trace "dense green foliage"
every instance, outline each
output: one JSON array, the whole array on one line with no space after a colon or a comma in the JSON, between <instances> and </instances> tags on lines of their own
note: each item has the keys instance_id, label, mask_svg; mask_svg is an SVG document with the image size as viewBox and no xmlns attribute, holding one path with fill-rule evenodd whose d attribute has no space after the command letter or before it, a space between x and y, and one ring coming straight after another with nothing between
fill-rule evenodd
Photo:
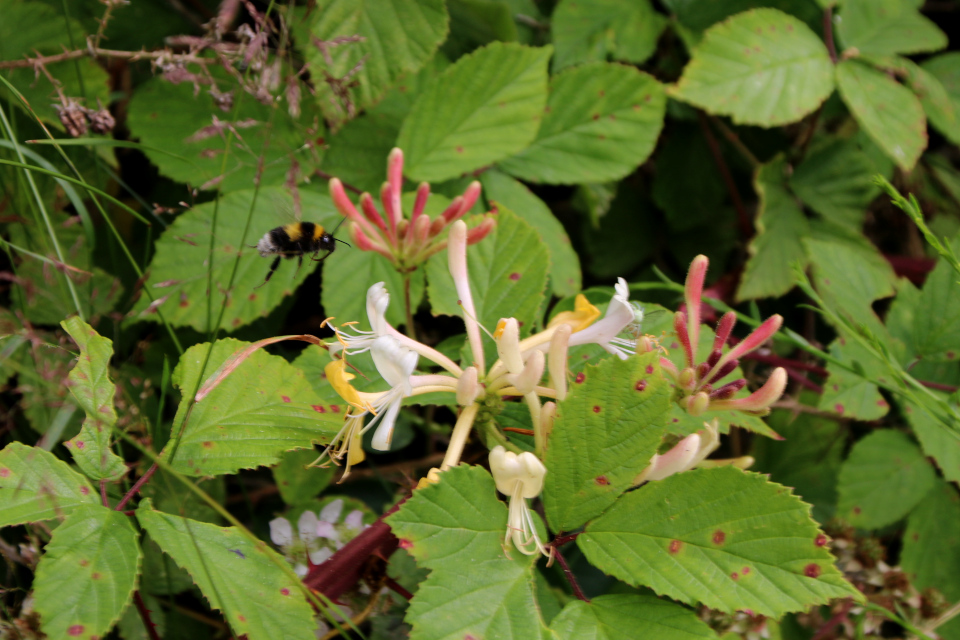
<instances>
[{"instance_id":1,"label":"dense green foliage","mask_svg":"<svg viewBox=\"0 0 960 640\"><path fill-rule=\"evenodd\" d=\"M0 556L0 638L458 639L960 639L960 63L957 0L313 0L0 0Z\"/></svg>"}]
</instances>

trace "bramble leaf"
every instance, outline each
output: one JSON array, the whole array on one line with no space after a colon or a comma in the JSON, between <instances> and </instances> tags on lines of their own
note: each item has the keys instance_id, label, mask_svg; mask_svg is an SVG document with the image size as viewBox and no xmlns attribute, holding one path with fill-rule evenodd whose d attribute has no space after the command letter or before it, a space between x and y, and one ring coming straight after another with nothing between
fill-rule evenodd
<instances>
[{"instance_id":1,"label":"bramble leaf","mask_svg":"<svg viewBox=\"0 0 960 640\"><path fill-rule=\"evenodd\" d=\"M37 447L30 447L18 442L11 442L0 453L0 527L67 516L79 507L99 503L97 496L85 477L71 469L68 465L47 451Z\"/></svg>"},{"instance_id":2,"label":"bramble leaf","mask_svg":"<svg viewBox=\"0 0 960 640\"><path fill-rule=\"evenodd\" d=\"M920 100L910 91L880 71L855 60L844 60L838 64L836 69L838 90L857 122L898 166L907 171L913 168L927 144L926 120Z\"/></svg>"},{"instance_id":3,"label":"bramble leaf","mask_svg":"<svg viewBox=\"0 0 960 640\"><path fill-rule=\"evenodd\" d=\"M569 237L563 226L545 203L520 182L496 170L487 170L481 177L484 195L491 209L495 203L516 213L538 231L549 253L550 259L550 286L557 295L566 296L574 295L581 290L582 279L579 256L573 248Z\"/></svg>"},{"instance_id":4,"label":"bramble leaf","mask_svg":"<svg viewBox=\"0 0 960 640\"><path fill-rule=\"evenodd\" d=\"M930 20L902 0L844 0L837 21L837 34L846 49L854 49L862 55L878 55L911 54L938 50L947 47L947 36Z\"/></svg>"},{"instance_id":5,"label":"bramble leaf","mask_svg":"<svg viewBox=\"0 0 960 640\"><path fill-rule=\"evenodd\" d=\"M189 326L201 332L208 332L208 323L217 321L221 305L228 300L221 327L229 331L267 315L300 285L317 265L304 255L303 266L297 269L297 258L283 260L269 282L262 287L274 256L260 257L253 247L263 235L275 227L295 222L292 197L285 189L271 187L230 193L221 196L218 208L215 202L201 204L180 215L166 230L156 244L156 249L144 287L149 287L160 304L153 304L143 295L133 308L144 320L159 321L153 309L160 309L169 323L175 326ZM305 219L331 229L342 219L327 196L315 194L304 190L300 194ZM213 291L208 293L208 267L213 215L216 208L217 215L213 253L212 275ZM230 283L235 263L237 268L229 298L224 293ZM329 259L337 260L342 256L339 251ZM248 214L251 223L244 237Z\"/></svg>"},{"instance_id":6,"label":"bramble leaf","mask_svg":"<svg viewBox=\"0 0 960 640\"><path fill-rule=\"evenodd\" d=\"M616 60L633 63L643 63L654 53L658 39L668 23L665 17L654 10L649 0L638 0L627 2L616 0L561 0L554 9L551 24L556 53L553 63L554 72L583 63L607 60L608 56Z\"/></svg>"},{"instance_id":7,"label":"bramble leaf","mask_svg":"<svg viewBox=\"0 0 960 640\"><path fill-rule=\"evenodd\" d=\"M913 431L920 443L925 455L932 457L946 479L956 483L960 483L960 437L944 428L941 422L920 406L905 403L904 414ZM952 403L955 409L960 409L955 399Z\"/></svg>"},{"instance_id":8,"label":"bramble leaf","mask_svg":"<svg viewBox=\"0 0 960 640\"><path fill-rule=\"evenodd\" d=\"M655 638L659 640L690 640L708 638L716 638L716 634L690 610L671 602L648 596L628 594L613 594L593 598L589 603L578 600L571 600L551 623L551 629L560 640L618 640L624 638Z\"/></svg>"},{"instance_id":9,"label":"bramble leaf","mask_svg":"<svg viewBox=\"0 0 960 640\"><path fill-rule=\"evenodd\" d=\"M935 472L918 447L904 434L897 431L885 429L873 432L856 443L840 471L838 486L839 498L838 513L853 525L864 529L877 529L896 522L905 516L919 503L935 484L936 478Z\"/></svg>"},{"instance_id":10,"label":"bramble leaf","mask_svg":"<svg viewBox=\"0 0 960 640\"><path fill-rule=\"evenodd\" d=\"M679 82L668 91L675 98L693 104L713 113L731 116L735 123L769 127L798 121L816 109L834 89L833 68L827 49L817 35L802 21L775 9L755 9L737 15L708 29L701 43L695 48Z\"/></svg>"},{"instance_id":11,"label":"bramble leaf","mask_svg":"<svg viewBox=\"0 0 960 640\"><path fill-rule=\"evenodd\" d=\"M665 431L664 422L670 403L670 388L660 370L659 351L624 359L609 358L578 373L569 390L569 397L558 404L556 419L548 441L544 463L550 471L545 478L543 496L544 508L552 530L571 531L610 507L624 491L633 486L635 479L655 454Z\"/></svg>"},{"instance_id":12,"label":"bramble leaf","mask_svg":"<svg viewBox=\"0 0 960 640\"><path fill-rule=\"evenodd\" d=\"M114 405L115 386L109 376L109 362L113 354L112 341L97 334L92 327L75 316L61 323L80 348L80 355L76 364L69 374L70 391L87 416L79 435L64 443L72 451L74 459L85 474L95 480L105 479L114 480L125 474L127 470L124 460L110 449L112 430L118 420Z\"/></svg>"},{"instance_id":13,"label":"bramble leaf","mask_svg":"<svg viewBox=\"0 0 960 640\"><path fill-rule=\"evenodd\" d=\"M635 586L644 585L661 594L688 603L698 602L726 613L748 608L757 614L774 617L844 596L862 600L862 595L842 577L826 547L827 539L809 516L809 507L782 486L768 482L761 476L729 467L682 472L625 495L606 513L589 524L576 541L590 562L600 569Z\"/></svg>"},{"instance_id":14,"label":"bramble leaf","mask_svg":"<svg viewBox=\"0 0 960 640\"><path fill-rule=\"evenodd\" d=\"M482 467L461 465L440 473L440 481L418 490L387 521L404 546L420 565L431 569L429 576L421 583L406 615L406 621L413 625L411 640L460 640L467 637L523 640L540 637L543 627L535 601L532 570L536 557L523 555L514 549L507 556L502 548L507 520L507 508L498 498L493 478Z\"/></svg>"},{"instance_id":15,"label":"bramble leaf","mask_svg":"<svg viewBox=\"0 0 960 640\"><path fill-rule=\"evenodd\" d=\"M432 81L423 91L403 124L397 143L405 152L407 176L414 180L441 181L501 160L521 150L533 141L539 127L547 97L547 62L552 51L551 47L533 48L511 43L494 42L463 57Z\"/></svg>"},{"instance_id":16,"label":"bramble leaf","mask_svg":"<svg viewBox=\"0 0 960 640\"><path fill-rule=\"evenodd\" d=\"M599 62L586 64L561 72L552 78L546 112L536 138L527 148L499 163L501 170L528 181L558 184L573 184L619 180L627 175L647 159L652 152L662 129L666 107L666 97L662 85L652 77L630 66Z\"/></svg>"},{"instance_id":17,"label":"bramble leaf","mask_svg":"<svg viewBox=\"0 0 960 640\"><path fill-rule=\"evenodd\" d=\"M319 397L305 378L303 372L283 359L260 350L255 351L199 402L188 402L198 385L209 342L191 347L185 352L173 375L174 383L184 395L174 420L173 435L162 453L174 470L184 474L201 476L234 473L240 469L274 465L284 451L300 448L311 448L315 442L326 442L340 429L346 406L340 403L331 404ZM216 341L203 375L204 384L215 378L218 371L249 344L233 339ZM175 446L177 455L170 461L171 451ZM186 426L181 436L178 431L186 420Z\"/></svg>"},{"instance_id":18,"label":"bramble leaf","mask_svg":"<svg viewBox=\"0 0 960 640\"><path fill-rule=\"evenodd\" d=\"M232 526L224 528L155 511L149 500L144 500L137 511L137 518L141 525L167 554L189 572L212 608L220 610L236 636L246 635L250 640L315 640L316 623L313 617L313 609L307 604L297 583L281 570L278 564L287 562L263 542L253 543Z\"/></svg>"},{"instance_id":19,"label":"bramble leaf","mask_svg":"<svg viewBox=\"0 0 960 640\"><path fill-rule=\"evenodd\" d=\"M128 516L101 506L90 505L77 508L54 532L38 565L34 585L34 597L43 632L50 638L80 637L85 638L104 637L121 615L129 603L136 584L142 556L138 542L139 537Z\"/></svg>"},{"instance_id":20,"label":"bramble leaf","mask_svg":"<svg viewBox=\"0 0 960 640\"><path fill-rule=\"evenodd\" d=\"M317 78L350 79L344 90L354 111L361 111L375 104L402 76L419 70L431 57L447 34L449 20L443 0L336 0L317 7L308 14L310 37L302 46L311 74ZM316 98L329 119L335 122L352 118L351 111L328 83L322 81L315 84ZM336 45L316 46L316 42L329 43L341 38L353 39Z\"/></svg>"},{"instance_id":21,"label":"bramble leaf","mask_svg":"<svg viewBox=\"0 0 960 640\"><path fill-rule=\"evenodd\" d=\"M786 187L786 164L783 157L778 157L758 169L754 183L760 200L756 221L757 232L749 246L750 256L746 264L737 294L737 300L744 300L783 295L794 287L793 264L805 265L808 261L803 245L799 240L809 235L810 230L808 221L795 199Z\"/></svg>"}]
</instances>

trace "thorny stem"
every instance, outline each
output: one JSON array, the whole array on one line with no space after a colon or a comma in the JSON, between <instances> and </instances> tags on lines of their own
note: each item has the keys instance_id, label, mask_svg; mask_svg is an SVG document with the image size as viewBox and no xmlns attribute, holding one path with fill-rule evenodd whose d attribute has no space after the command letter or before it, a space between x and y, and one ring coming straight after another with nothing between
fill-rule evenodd
<instances>
[{"instance_id":1,"label":"thorny stem","mask_svg":"<svg viewBox=\"0 0 960 640\"><path fill-rule=\"evenodd\" d=\"M160 637L156 630L156 626L153 622L150 616L150 611L146 606L138 589L133 592L133 598L134 602L150 640L160 640Z\"/></svg>"},{"instance_id":2,"label":"thorny stem","mask_svg":"<svg viewBox=\"0 0 960 640\"><path fill-rule=\"evenodd\" d=\"M701 111L697 111L701 127L711 153L725 184L738 215L738 221L741 235L745 239L752 236L752 226L749 215L736 187L729 169L723 157L719 145L710 128L706 115Z\"/></svg>"}]
</instances>

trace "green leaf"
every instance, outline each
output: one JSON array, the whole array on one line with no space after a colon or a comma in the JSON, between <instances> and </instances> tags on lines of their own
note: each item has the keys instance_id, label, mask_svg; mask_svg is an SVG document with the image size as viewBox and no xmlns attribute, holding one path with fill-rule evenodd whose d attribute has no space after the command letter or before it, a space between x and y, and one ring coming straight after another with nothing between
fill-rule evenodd
<instances>
[{"instance_id":1,"label":"green leaf","mask_svg":"<svg viewBox=\"0 0 960 640\"><path fill-rule=\"evenodd\" d=\"M461 640L466 637L526 640L540 637L543 627L536 605L532 569L537 556L526 556L513 549L507 556L502 548L507 520L507 506L498 500L494 482L488 471L476 466L460 465L442 473L439 481L415 492L387 521L406 549L420 565L431 569L430 575L421 584L408 609L406 621L413 625L411 640Z\"/></svg>"},{"instance_id":2,"label":"green leaf","mask_svg":"<svg viewBox=\"0 0 960 640\"><path fill-rule=\"evenodd\" d=\"M947 47L947 36L932 21L920 14L916 8L908 6L901 0L843 0L836 24L837 33L845 48L858 51L862 55L879 55L912 54L938 50Z\"/></svg>"},{"instance_id":3,"label":"green leaf","mask_svg":"<svg viewBox=\"0 0 960 640\"><path fill-rule=\"evenodd\" d=\"M516 44L494 42L462 58L434 80L421 94L403 125L396 145L405 150L407 176L414 180L441 181L501 160L525 148L536 136L547 97L547 64L552 47L532 48Z\"/></svg>"},{"instance_id":4,"label":"green leaf","mask_svg":"<svg viewBox=\"0 0 960 640\"><path fill-rule=\"evenodd\" d=\"M698 227L717 224L717 213L722 207L728 193L720 175L703 133L699 127L684 123L675 123L671 128L669 136L665 136L658 146L653 165L657 172L651 188L651 194L655 203L666 215L667 223L672 231L683 232Z\"/></svg>"},{"instance_id":5,"label":"green leaf","mask_svg":"<svg viewBox=\"0 0 960 640\"><path fill-rule=\"evenodd\" d=\"M82 637L87 638L103 637L120 617L130 600L137 581L142 556L138 542L139 535L125 514L99 506L80 506L55 530L37 567L34 589L34 597L43 632L50 638Z\"/></svg>"},{"instance_id":6,"label":"green leaf","mask_svg":"<svg viewBox=\"0 0 960 640\"><path fill-rule=\"evenodd\" d=\"M71 46L70 33L77 45L85 41L86 35L81 24L42 2L18 1L4 3L4 17L0 27L0 57L4 60L18 60L43 54L59 54ZM82 105L96 110L98 98L106 105L110 96L109 75L94 59L80 59L45 64L45 69L57 82L66 97L86 98ZM64 131L54 104L59 104L57 89L44 74L28 67L19 69L11 69L0 72L25 98L36 115L59 131ZM0 86L0 95L21 109L21 102L4 87Z\"/></svg>"},{"instance_id":7,"label":"green leaf","mask_svg":"<svg viewBox=\"0 0 960 640\"><path fill-rule=\"evenodd\" d=\"M68 332L80 349L80 355L76 365L69 374L70 391L87 416L79 435L64 444L70 448L79 467L94 480L114 480L128 472L123 459L110 449L112 430L118 420L114 405L114 396L116 388L109 376L109 361L113 354L112 341L101 336L89 325L77 317L73 317L60 324Z\"/></svg>"},{"instance_id":8,"label":"green leaf","mask_svg":"<svg viewBox=\"0 0 960 640\"><path fill-rule=\"evenodd\" d=\"M140 496L151 500L155 510L213 524L222 524L223 516L205 500L191 491L185 489L179 480L163 469L158 469L151 478L150 482L143 486L140 491ZM225 477L215 477L197 481L193 484L219 504L224 504L226 499Z\"/></svg>"},{"instance_id":9,"label":"green leaf","mask_svg":"<svg viewBox=\"0 0 960 640\"><path fill-rule=\"evenodd\" d=\"M647 585L659 594L690 603L698 601L706 606L730 613L743 608L776 619L786 612L797 611L841 597L863 598L856 589L844 580L826 546L826 539L809 516L809 507L783 487L766 481L762 476L723 466L717 469L688 471L648 485L622 497L612 509L589 525L576 541L590 562L600 569L633 585Z\"/></svg>"},{"instance_id":10,"label":"green leaf","mask_svg":"<svg viewBox=\"0 0 960 640\"><path fill-rule=\"evenodd\" d=\"M500 205L516 213L538 231L549 253L550 259L550 286L556 294L563 296L574 295L580 291L582 280L579 257L573 248L569 237L563 226L545 203L520 182L496 170L489 170L480 175L484 195L490 208Z\"/></svg>"},{"instance_id":11,"label":"green leaf","mask_svg":"<svg viewBox=\"0 0 960 640\"><path fill-rule=\"evenodd\" d=\"M773 481L791 487L802 500L813 505L813 515L818 522L826 522L833 516L837 500L836 481L842 461L845 445L845 430L838 421L809 414L798 414L785 410L776 410L768 419L771 425L786 440L755 439L751 453L757 459L752 469L758 472L768 473Z\"/></svg>"},{"instance_id":12,"label":"green leaf","mask_svg":"<svg viewBox=\"0 0 960 640\"><path fill-rule=\"evenodd\" d=\"M279 356L270 355L261 349L254 352L202 400L192 404L188 401L196 388L209 343L192 346L185 352L173 375L174 384L184 393L174 421L173 438L177 436L182 424L187 423L179 442L175 459L168 460L176 439L171 439L162 454L177 472L198 476L234 473L240 469L274 465L284 451L300 448L312 448L315 442L326 442L341 428L344 405L327 403L315 393L301 371ZM206 384L228 363L228 359L243 350L249 344L233 339L215 341L203 379Z\"/></svg>"},{"instance_id":13,"label":"green leaf","mask_svg":"<svg viewBox=\"0 0 960 640\"><path fill-rule=\"evenodd\" d=\"M255 544L233 527L224 528L154 511L149 500L144 500L137 511L137 518L141 525L151 536L178 564L189 572L212 608L220 610L236 636L246 635L250 640L315 640L314 632L317 627L312 609L305 600L296 581L283 572L277 564L287 562L262 542Z\"/></svg>"},{"instance_id":14,"label":"green leaf","mask_svg":"<svg viewBox=\"0 0 960 640\"><path fill-rule=\"evenodd\" d=\"M628 594L613 594L593 598L589 603L578 600L569 602L551 624L551 629L560 640L619 640L623 638L654 638L658 640L692 640L698 638L716 638L716 634L690 610L676 604L653 597Z\"/></svg>"},{"instance_id":15,"label":"green leaf","mask_svg":"<svg viewBox=\"0 0 960 640\"><path fill-rule=\"evenodd\" d=\"M957 281L957 274L946 260L941 258L924 283L914 314L913 335L914 356L935 361L956 361L960 356L960 285ZM960 246L959 242L953 242L955 247Z\"/></svg>"},{"instance_id":16,"label":"green leaf","mask_svg":"<svg viewBox=\"0 0 960 640\"><path fill-rule=\"evenodd\" d=\"M670 405L671 389L660 369L658 351L625 359L610 358L577 374L568 398L558 404L556 420L547 445L544 463L550 471L545 478L543 501L548 521L553 531L571 531L603 512L625 491L635 484L634 480L656 453L664 432L664 420Z\"/></svg>"},{"instance_id":17,"label":"green leaf","mask_svg":"<svg viewBox=\"0 0 960 640\"><path fill-rule=\"evenodd\" d=\"M180 215L158 240L146 283L160 304L154 305L143 295L133 308L141 319L159 321L154 309L160 309L169 323L175 326L189 326L201 332L208 332L208 304L211 308L212 322L217 320L236 261L238 250L242 249L228 305L220 327L230 331L267 315L300 285L317 265L308 256L304 256L304 265L297 270L297 259L284 260L269 282L262 287L274 256L263 258L252 248L264 234L276 227L294 222L293 201L289 193L279 188L262 188L257 196L253 190L228 193L220 198L213 251L212 279L214 287L212 295L208 295L208 260L210 253L210 237L215 201L201 204ZM309 221L331 228L341 219L327 196L301 191L300 198ZM342 257L340 252L330 258L331 263ZM250 218L249 229L244 237L248 214ZM352 250L341 250L344 255Z\"/></svg>"},{"instance_id":18,"label":"green leaf","mask_svg":"<svg viewBox=\"0 0 960 640\"><path fill-rule=\"evenodd\" d=\"M478 322L492 331L501 318L514 317L521 323L521 333L528 333L533 326L543 300L549 263L549 255L538 231L506 208L501 208L496 218L498 226L485 239L467 248L467 261L471 290ZM448 269L447 255L443 253L434 256L427 263L428 294L434 314L462 316L462 309L457 304L458 296Z\"/></svg>"},{"instance_id":19,"label":"green leaf","mask_svg":"<svg viewBox=\"0 0 960 640\"><path fill-rule=\"evenodd\" d=\"M898 58L896 66L898 73L904 77L906 83L919 99L930 122L949 140L955 144L960 144L960 102L952 98L939 78L924 67L920 66L905 58Z\"/></svg>"},{"instance_id":20,"label":"green leaf","mask_svg":"<svg viewBox=\"0 0 960 640\"><path fill-rule=\"evenodd\" d=\"M324 268L324 285L321 290L322 305L327 315L336 318L336 323L358 321L361 329L369 329L369 321L366 311L366 293L369 286L383 281L392 298L386 313L386 320L395 327L406 324L404 305L404 278L385 257L372 251L364 251L354 248L338 254L336 261L330 260ZM424 293L424 269L419 269L409 274L411 285L411 303L414 313Z\"/></svg>"},{"instance_id":21,"label":"green leaf","mask_svg":"<svg viewBox=\"0 0 960 640\"><path fill-rule=\"evenodd\" d=\"M906 172L912 169L927 144L926 121L921 103L913 93L882 72L855 60L844 60L837 65L837 84L840 94L858 123L882 149L886 155L892 159Z\"/></svg>"},{"instance_id":22,"label":"green leaf","mask_svg":"<svg viewBox=\"0 0 960 640\"><path fill-rule=\"evenodd\" d=\"M955 568L960 565L960 500L955 487L939 480L925 498L910 515L904 535L901 562L902 569L908 573L916 589L938 588L951 603L960 600L960 581ZM939 628L938 633L944 632L945 628ZM944 638L956 636L943 635Z\"/></svg>"},{"instance_id":23,"label":"green leaf","mask_svg":"<svg viewBox=\"0 0 960 640\"><path fill-rule=\"evenodd\" d=\"M307 100L303 101L303 113L297 122L284 112L272 116L271 110L285 108L283 104L265 105L251 96L235 97L239 105L227 114L222 111L211 94L205 90L195 95L191 81L173 84L161 77L155 77L138 86L129 103L126 121L132 138L140 138L144 153L163 175L192 186L206 189L221 188L224 192L250 188L256 179L262 185L282 185L287 179L294 162L299 163L300 175L309 175L314 166L314 155L303 151L304 142L323 135L323 130L307 130L316 126L317 115ZM214 118L234 127L242 140L235 133L225 166L224 158L228 129L217 130ZM215 72L214 77L223 84L222 90L228 90L233 83Z\"/></svg>"},{"instance_id":24,"label":"green leaf","mask_svg":"<svg viewBox=\"0 0 960 640\"><path fill-rule=\"evenodd\" d=\"M329 485L338 470L332 466L328 468L306 467L318 457L316 450L311 449L305 449L286 452L282 457L279 463L273 469L274 480L284 502L289 505L294 506L304 503L316 497Z\"/></svg>"},{"instance_id":25,"label":"green leaf","mask_svg":"<svg viewBox=\"0 0 960 640\"><path fill-rule=\"evenodd\" d=\"M350 104L349 108L327 82L315 82L316 97L328 118L336 122L351 118L353 111L363 110L379 101L387 90L399 81L403 75L417 71L430 59L448 32L448 15L442 0L334 0L316 8L307 18L311 20L309 41L301 44L312 75L317 78L351 79L344 88ZM339 38L355 38L355 40L320 48L314 43L334 41Z\"/></svg>"},{"instance_id":26,"label":"green leaf","mask_svg":"<svg viewBox=\"0 0 960 640\"><path fill-rule=\"evenodd\" d=\"M956 483L960 483L960 439L956 434L945 429L939 421L921 406L905 403L903 410L905 416L913 431L920 443L925 455L932 457L946 479ZM957 407L956 400L952 406Z\"/></svg>"},{"instance_id":27,"label":"green leaf","mask_svg":"<svg viewBox=\"0 0 960 640\"><path fill-rule=\"evenodd\" d=\"M442 48L445 54L455 59L493 41L512 42L519 42L518 26L515 21L510 6L505 2L489 0L448 0L447 5L450 16L450 34Z\"/></svg>"},{"instance_id":28,"label":"green leaf","mask_svg":"<svg viewBox=\"0 0 960 640\"><path fill-rule=\"evenodd\" d=\"M921 64L922 69L939 81L952 105L952 110L960 120L960 52L951 52L929 58ZM922 92L921 99L928 111L928 116L936 127L941 128L944 123L929 108ZM956 139L957 135L956 128L951 131L942 131L954 144L960 144ZM932 91L926 100L937 99Z\"/></svg>"},{"instance_id":29,"label":"green leaf","mask_svg":"<svg viewBox=\"0 0 960 640\"><path fill-rule=\"evenodd\" d=\"M917 446L904 433L886 429L873 432L855 444L840 471L838 486L839 498L838 513L855 526L868 529L877 529L896 522L908 514L932 488L936 480L935 472Z\"/></svg>"},{"instance_id":30,"label":"green leaf","mask_svg":"<svg viewBox=\"0 0 960 640\"><path fill-rule=\"evenodd\" d=\"M886 415L890 406L880 393L877 385L843 367L831 362L827 364L828 377L818 403L820 410L832 412L844 417L867 421L876 420ZM831 355L845 363L865 372L869 372L880 381L886 381L885 376L876 374L885 370L883 363L872 353L855 340L841 338L833 341L830 346Z\"/></svg>"},{"instance_id":31,"label":"green leaf","mask_svg":"<svg viewBox=\"0 0 960 640\"><path fill-rule=\"evenodd\" d=\"M536 138L530 146L498 164L501 169L527 181L560 184L613 181L623 178L646 160L653 150L663 125L667 99L662 85L652 77L630 66L599 62L587 64L563 71L552 78L546 112Z\"/></svg>"},{"instance_id":32,"label":"green leaf","mask_svg":"<svg viewBox=\"0 0 960 640\"><path fill-rule=\"evenodd\" d=\"M77 508L85 505L98 504L99 500L86 478L73 470L64 462L45 450L35 447L30 447L18 442L11 442L0 453L0 526L7 526L56 518L69 515Z\"/></svg>"},{"instance_id":33,"label":"green leaf","mask_svg":"<svg viewBox=\"0 0 960 640\"><path fill-rule=\"evenodd\" d=\"M679 82L669 91L673 97L700 107L710 112L730 116L736 124L752 124L769 127L798 121L819 107L834 89L833 68L827 49L813 31L802 21L774 9L755 9L737 15L708 29L701 44L694 50Z\"/></svg>"},{"instance_id":34,"label":"green leaf","mask_svg":"<svg viewBox=\"0 0 960 640\"><path fill-rule=\"evenodd\" d=\"M644 62L655 52L658 39L668 23L665 17L655 11L648 0L633 0L627 3L616 0L560 0L554 11L551 24L556 53L553 63L554 72L580 63L602 61L608 58L639 64Z\"/></svg>"},{"instance_id":35,"label":"green leaf","mask_svg":"<svg viewBox=\"0 0 960 640\"><path fill-rule=\"evenodd\" d=\"M825 219L857 230L862 227L867 206L880 192L873 179L878 169L862 149L856 138L846 139L833 139L813 150L795 170L789 180L790 186L800 199Z\"/></svg>"},{"instance_id":36,"label":"green leaf","mask_svg":"<svg viewBox=\"0 0 960 640\"><path fill-rule=\"evenodd\" d=\"M755 176L754 185L759 197L758 211L755 224L757 231L748 248L750 255L747 261L737 294L737 299L741 301L751 299L783 295L794 287L793 265L798 263L805 266L808 259L801 240L810 234L807 218L786 186L786 162L781 155L759 168Z\"/></svg>"},{"instance_id":37,"label":"green leaf","mask_svg":"<svg viewBox=\"0 0 960 640\"><path fill-rule=\"evenodd\" d=\"M724 19L747 10L760 7L772 7L799 18L812 27L818 26L822 20L822 12L814 3L807 0L725 0L721 3L714 0L662 0L663 4L673 13L682 25L697 31L701 31Z\"/></svg>"}]
</instances>

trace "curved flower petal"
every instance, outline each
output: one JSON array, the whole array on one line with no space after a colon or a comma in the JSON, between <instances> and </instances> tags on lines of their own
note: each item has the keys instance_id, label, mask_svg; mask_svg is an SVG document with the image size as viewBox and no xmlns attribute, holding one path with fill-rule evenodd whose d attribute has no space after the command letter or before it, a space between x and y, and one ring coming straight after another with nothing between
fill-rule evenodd
<instances>
[{"instance_id":1,"label":"curved flower petal","mask_svg":"<svg viewBox=\"0 0 960 640\"><path fill-rule=\"evenodd\" d=\"M291 524L286 518L278 517L269 522L271 540L276 546L283 547L291 545L293 541L293 533Z\"/></svg>"}]
</instances>

